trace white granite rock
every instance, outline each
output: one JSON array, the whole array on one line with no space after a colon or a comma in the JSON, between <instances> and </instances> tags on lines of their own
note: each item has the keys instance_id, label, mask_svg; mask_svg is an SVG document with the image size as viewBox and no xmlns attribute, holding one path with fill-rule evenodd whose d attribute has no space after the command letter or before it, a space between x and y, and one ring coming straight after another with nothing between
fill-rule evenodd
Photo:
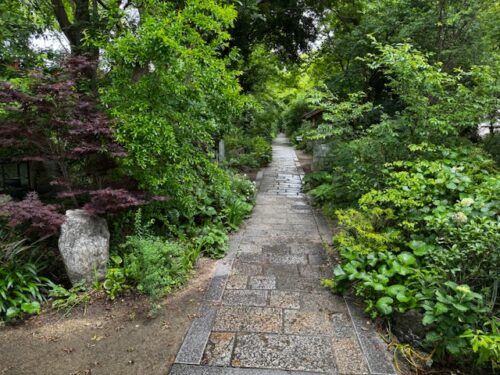
<instances>
[{"instance_id":1,"label":"white granite rock","mask_svg":"<svg viewBox=\"0 0 500 375\"><path fill-rule=\"evenodd\" d=\"M94 216L83 210L67 210L65 221L61 227L61 234L59 240L59 249L63 259L70 281L74 284L80 281L91 282L104 279L109 258L109 243L110 235L106 220L100 217Z\"/></svg>"}]
</instances>

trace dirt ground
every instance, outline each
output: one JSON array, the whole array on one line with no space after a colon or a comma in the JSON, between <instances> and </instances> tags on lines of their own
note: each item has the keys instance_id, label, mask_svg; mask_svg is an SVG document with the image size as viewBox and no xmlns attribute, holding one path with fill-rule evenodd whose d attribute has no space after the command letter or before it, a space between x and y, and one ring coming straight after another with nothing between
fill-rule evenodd
<instances>
[{"instance_id":1,"label":"dirt ground","mask_svg":"<svg viewBox=\"0 0 500 375\"><path fill-rule=\"evenodd\" d=\"M143 296L131 295L110 303L104 297L95 299L86 309L80 308L73 311L69 318L58 312L45 312L18 325L0 328L0 375L88 375L167 374L192 320L196 317L203 293L214 270L215 261L201 257L190 279L184 288L162 300L160 309L154 318L148 317L150 310L149 300Z\"/></svg>"},{"instance_id":2,"label":"dirt ground","mask_svg":"<svg viewBox=\"0 0 500 375\"><path fill-rule=\"evenodd\" d=\"M306 151L295 149L295 152L303 169L306 174L311 172L312 160L312 155L305 152Z\"/></svg>"}]
</instances>

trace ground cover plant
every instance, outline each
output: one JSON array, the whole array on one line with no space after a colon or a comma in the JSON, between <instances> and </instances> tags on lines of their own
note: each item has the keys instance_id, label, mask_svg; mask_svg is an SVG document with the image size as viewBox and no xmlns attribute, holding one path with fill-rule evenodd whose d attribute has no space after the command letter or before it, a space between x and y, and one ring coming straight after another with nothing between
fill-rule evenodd
<instances>
[{"instance_id":1,"label":"ground cover plant","mask_svg":"<svg viewBox=\"0 0 500 375\"><path fill-rule=\"evenodd\" d=\"M7 320L12 320L18 318L24 314L32 314L37 313L41 310L41 305L45 300L45 293L49 285L49 280L41 276L41 270L42 264L35 259L31 259L30 254L32 247L26 240L15 237L4 231L0 231L0 254L0 317L4 317Z\"/></svg>"}]
</instances>

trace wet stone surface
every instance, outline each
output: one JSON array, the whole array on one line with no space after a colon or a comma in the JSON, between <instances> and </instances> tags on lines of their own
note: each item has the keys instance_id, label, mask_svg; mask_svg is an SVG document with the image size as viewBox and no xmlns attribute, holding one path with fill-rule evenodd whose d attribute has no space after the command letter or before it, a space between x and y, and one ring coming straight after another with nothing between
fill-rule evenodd
<instances>
[{"instance_id":1,"label":"wet stone surface","mask_svg":"<svg viewBox=\"0 0 500 375\"><path fill-rule=\"evenodd\" d=\"M321 279L331 277L331 266L322 243L331 241L331 233L325 230L324 221L309 204L301 189L302 172L293 149L282 135L273 144L273 163L264 170L254 212L238 235L238 240L231 241L229 254L221 261L226 262L217 275L217 299L208 294L210 314L206 314L202 308L199 315L205 318L196 323L202 330L191 329L182 346L177 364L172 367L171 374L195 374L274 375L334 374L341 375L382 374L386 375L395 374L388 352L380 338L355 306L348 305L343 298L332 294L320 284Z\"/></svg>"}]
</instances>

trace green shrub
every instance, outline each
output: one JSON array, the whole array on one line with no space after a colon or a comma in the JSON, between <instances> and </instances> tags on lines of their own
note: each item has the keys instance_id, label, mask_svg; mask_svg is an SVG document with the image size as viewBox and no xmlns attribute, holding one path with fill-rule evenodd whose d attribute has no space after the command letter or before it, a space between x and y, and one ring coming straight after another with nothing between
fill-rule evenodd
<instances>
[{"instance_id":1,"label":"green shrub","mask_svg":"<svg viewBox=\"0 0 500 375\"><path fill-rule=\"evenodd\" d=\"M47 285L48 280L43 278L38 275L38 269L36 265L30 262L12 267L6 267L0 266L0 317L9 320L19 317L22 313L31 314L35 314L40 312L40 302L45 300L42 291Z\"/></svg>"},{"instance_id":2,"label":"green shrub","mask_svg":"<svg viewBox=\"0 0 500 375\"><path fill-rule=\"evenodd\" d=\"M486 323L490 328L491 333L486 333L481 330L471 331L473 330L468 330L461 336L464 338L469 340L472 350L478 355L477 364L480 365L490 363L492 371L500 368L500 334L498 330L498 326L499 322L492 320Z\"/></svg>"},{"instance_id":3,"label":"green shrub","mask_svg":"<svg viewBox=\"0 0 500 375\"><path fill-rule=\"evenodd\" d=\"M255 184L246 177L236 174L231 177L231 190L238 198L243 200L248 203L253 203L255 200L256 189L255 188Z\"/></svg>"},{"instance_id":4,"label":"green shrub","mask_svg":"<svg viewBox=\"0 0 500 375\"><path fill-rule=\"evenodd\" d=\"M114 300L117 296L130 287L126 283L126 274L125 270L122 265L123 261L121 257L117 255L111 255L111 261L106 272L106 276L105 280L102 285L109 299Z\"/></svg>"},{"instance_id":5,"label":"green shrub","mask_svg":"<svg viewBox=\"0 0 500 375\"><path fill-rule=\"evenodd\" d=\"M317 172L312 172L303 177L303 187L305 191L309 191L321 185L332 182L332 178L331 174L325 171L321 171Z\"/></svg>"},{"instance_id":6,"label":"green shrub","mask_svg":"<svg viewBox=\"0 0 500 375\"><path fill-rule=\"evenodd\" d=\"M485 335L493 334L487 323L497 314L496 294L500 264L500 236L498 216L500 178L491 161L475 148L448 149L414 146L412 150L427 153L425 158L389 164L384 170L383 189L370 191L359 200L359 210L336 211L343 230L334 240L344 262L334 269L334 279L325 283L339 291L346 291L352 284L357 294L366 299L367 311L374 315L389 315L396 309L401 312L417 308L423 315L423 324L429 327L424 343L440 358L450 356L467 361L470 357L470 333L482 329ZM469 332L466 338L464 332Z\"/></svg>"},{"instance_id":7,"label":"green shrub","mask_svg":"<svg viewBox=\"0 0 500 375\"><path fill-rule=\"evenodd\" d=\"M44 293L49 283L49 280L40 276L40 265L34 260L30 259L30 254L25 254L32 252L34 246L28 245L24 239L20 240L7 233L0 233L0 320L11 320L19 317L23 314L35 314L40 312L41 302L45 301Z\"/></svg>"},{"instance_id":8,"label":"green shrub","mask_svg":"<svg viewBox=\"0 0 500 375\"><path fill-rule=\"evenodd\" d=\"M227 234L222 230L218 228L214 227L207 227L203 228L198 237L195 241L197 247L199 251L210 257L216 258L220 258L224 256L227 250L227 246L228 238Z\"/></svg>"},{"instance_id":9,"label":"green shrub","mask_svg":"<svg viewBox=\"0 0 500 375\"><path fill-rule=\"evenodd\" d=\"M259 162L259 166L265 166L271 161L272 155L272 148L270 142L261 136L256 136L251 140L252 146L252 150L255 156Z\"/></svg>"},{"instance_id":10,"label":"green shrub","mask_svg":"<svg viewBox=\"0 0 500 375\"><path fill-rule=\"evenodd\" d=\"M241 132L235 131L233 134L226 136L225 141L228 161L227 163L230 167L235 168L240 170L253 169L266 166L271 161L272 155L272 149L270 140L268 138L261 136L250 137Z\"/></svg>"},{"instance_id":11,"label":"green shrub","mask_svg":"<svg viewBox=\"0 0 500 375\"><path fill-rule=\"evenodd\" d=\"M199 254L197 250L178 243L168 242L162 239L155 237L150 237L130 236L124 245L126 250L125 261L125 273L128 278L136 283L137 290L153 297L158 298L178 287L184 282L189 272L192 268Z\"/></svg>"},{"instance_id":12,"label":"green shrub","mask_svg":"<svg viewBox=\"0 0 500 375\"><path fill-rule=\"evenodd\" d=\"M330 201L334 198L335 194L335 189L330 182L325 184L322 184L309 191L310 196L313 198L313 202L316 204L321 205L326 203Z\"/></svg>"},{"instance_id":13,"label":"green shrub","mask_svg":"<svg viewBox=\"0 0 500 375\"><path fill-rule=\"evenodd\" d=\"M230 194L226 199L224 205L225 207L221 210L220 215L224 224L231 229L237 229L243 221L252 211L255 199L255 184L248 179L235 174L232 176L231 181Z\"/></svg>"},{"instance_id":14,"label":"green shrub","mask_svg":"<svg viewBox=\"0 0 500 375\"><path fill-rule=\"evenodd\" d=\"M492 159L496 162L497 166L500 166L500 133L496 133L490 134L484 137L481 144L484 149L491 155Z\"/></svg>"},{"instance_id":15,"label":"green shrub","mask_svg":"<svg viewBox=\"0 0 500 375\"><path fill-rule=\"evenodd\" d=\"M229 167L239 170L245 171L251 169L257 169L259 166L259 161L256 159L254 154L240 154L242 155L230 156L227 163Z\"/></svg>"}]
</instances>

